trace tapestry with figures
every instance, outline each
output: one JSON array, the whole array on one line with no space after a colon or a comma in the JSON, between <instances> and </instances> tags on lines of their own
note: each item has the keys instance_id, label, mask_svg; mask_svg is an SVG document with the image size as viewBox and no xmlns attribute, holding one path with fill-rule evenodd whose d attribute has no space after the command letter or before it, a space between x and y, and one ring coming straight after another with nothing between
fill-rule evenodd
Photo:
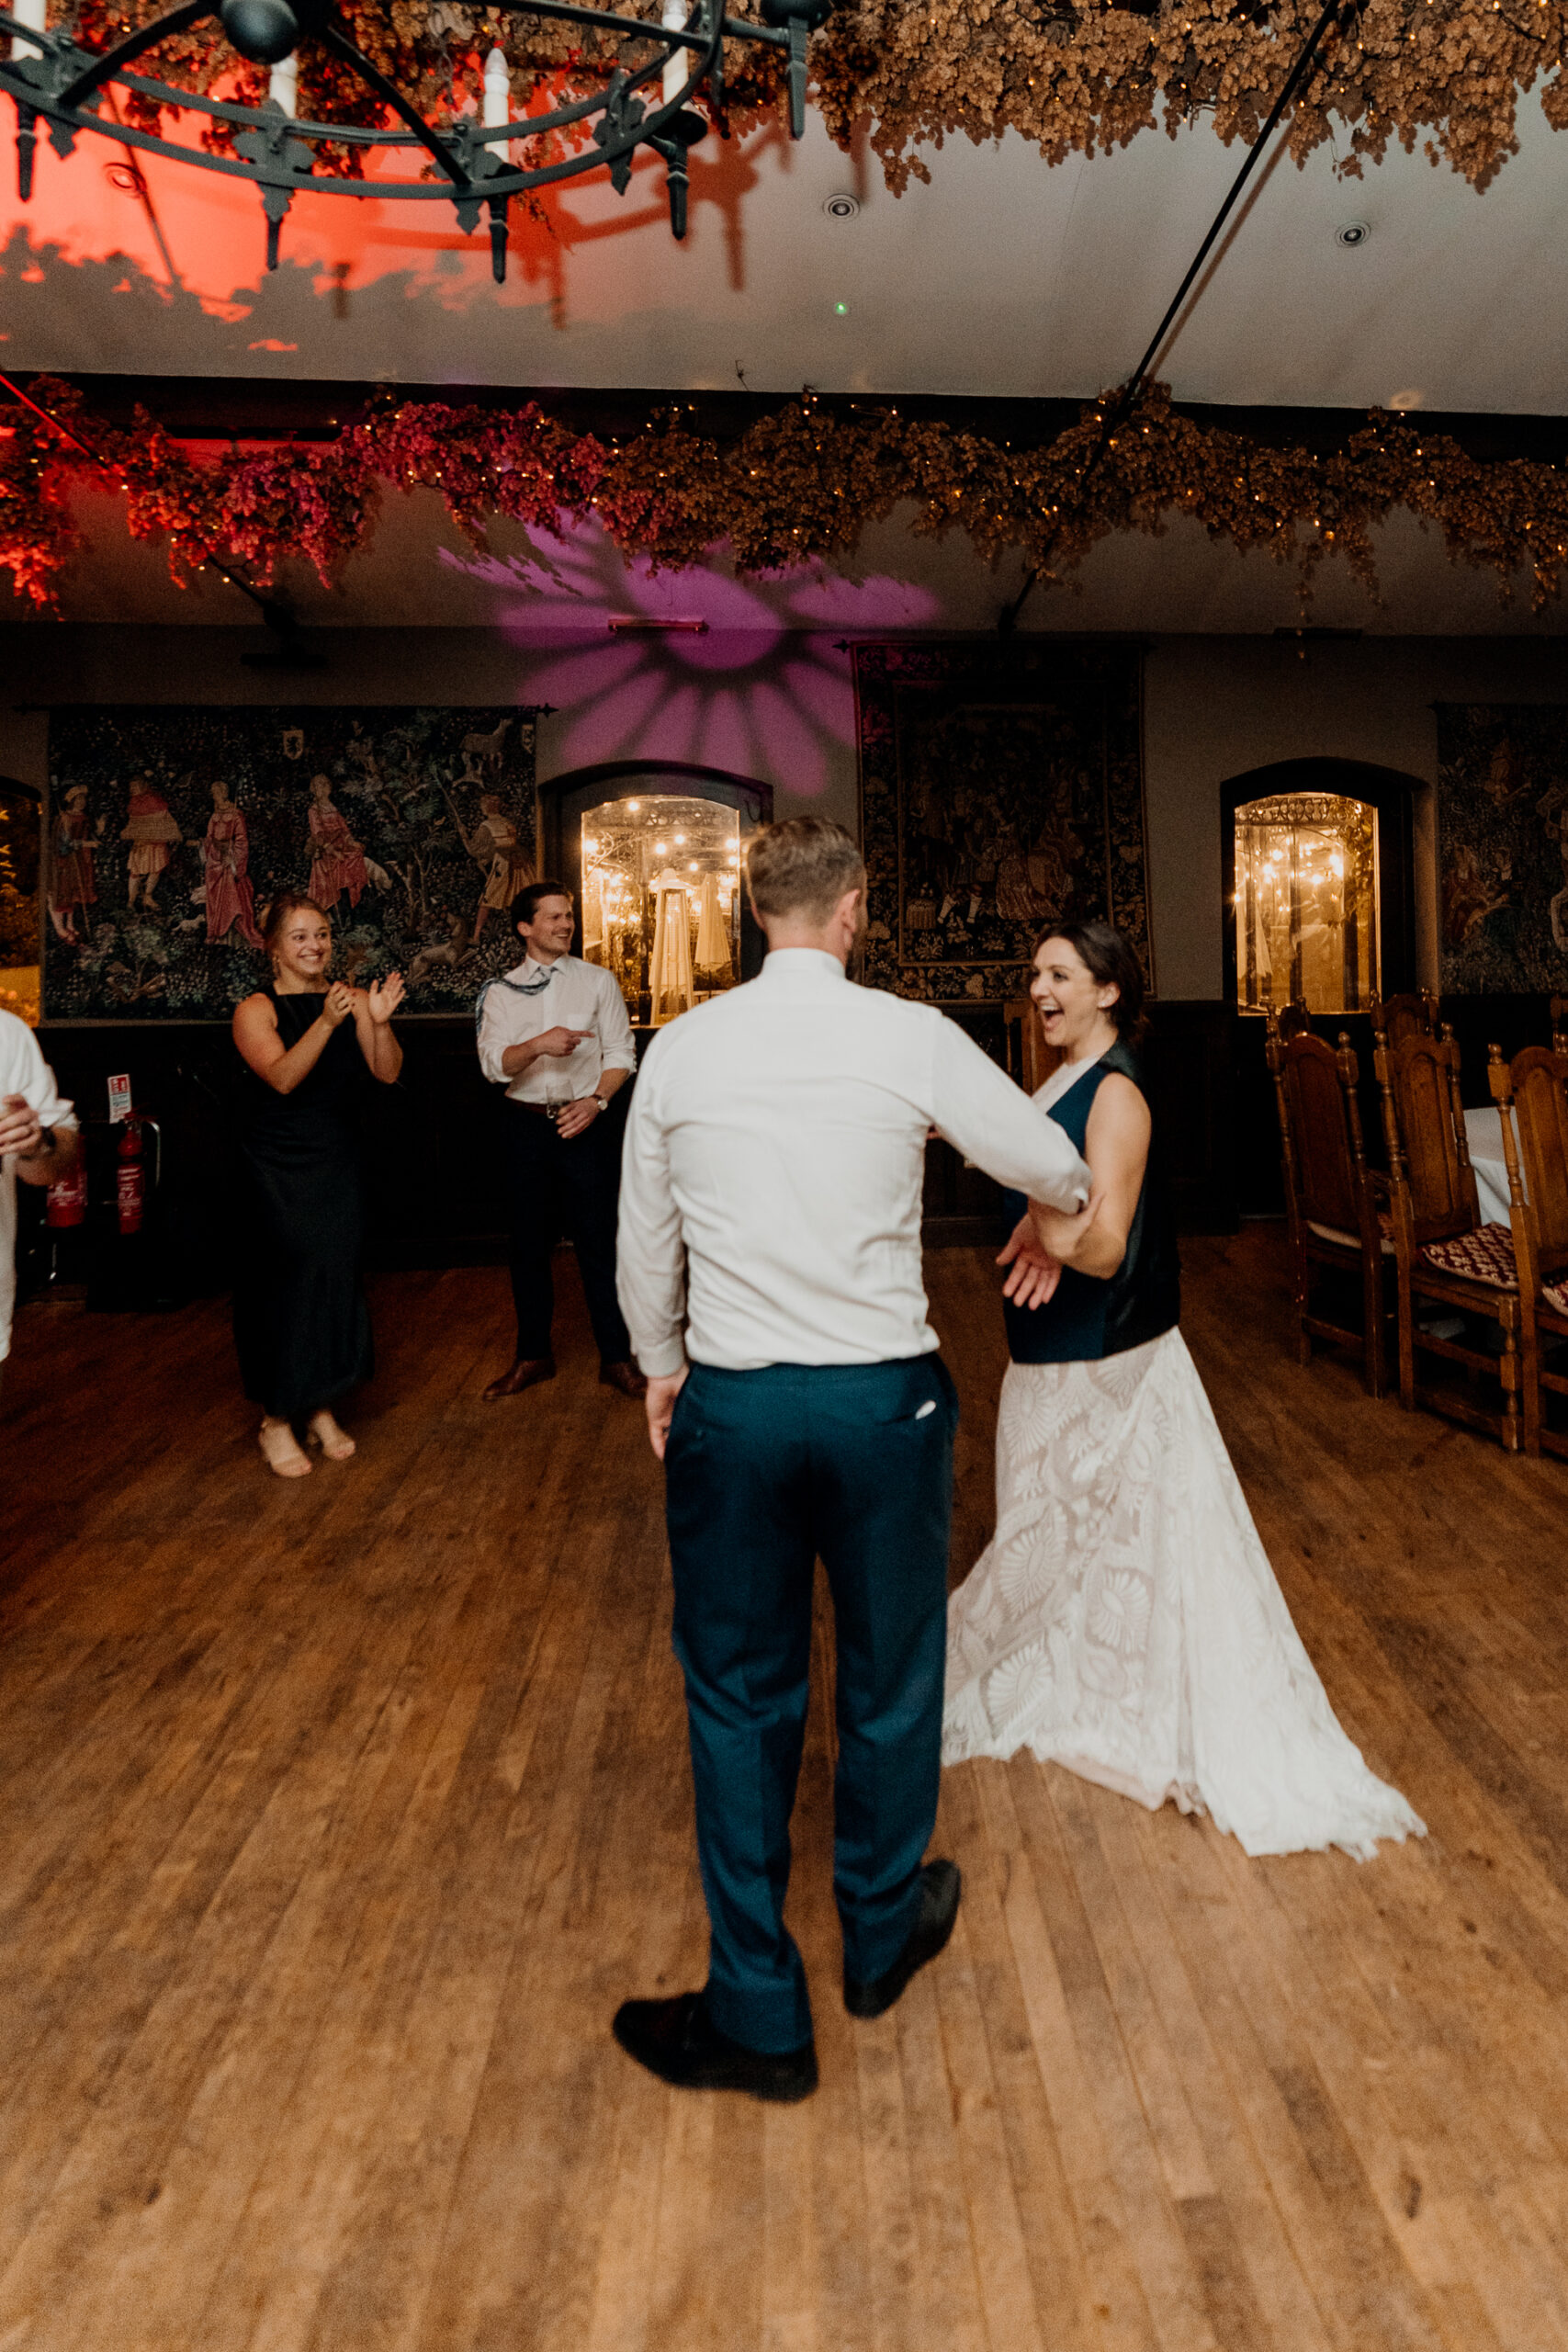
<instances>
[{"instance_id":1,"label":"tapestry with figures","mask_svg":"<svg viewBox=\"0 0 1568 2352\"><path fill-rule=\"evenodd\" d=\"M854 647L863 838L868 877L865 979L900 995L935 1002L998 1003L1026 993L1034 940L1045 922L1110 921L1131 939L1154 986L1147 901L1139 651L1120 642L995 639L941 644L861 644Z\"/></svg>"},{"instance_id":2,"label":"tapestry with figures","mask_svg":"<svg viewBox=\"0 0 1568 2352\"><path fill-rule=\"evenodd\" d=\"M1568 989L1568 706L1438 705L1437 819L1440 913L1440 986L1443 995Z\"/></svg>"},{"instance_id":3,"label":"tapestry with figures","mask_svg":"<svg viewBox=\"0 0 1568 2352\"><path fill-rule=\"evenodd\" d=\"M529 708L81 707L51 719L43 1004L48 1020L220 1019L268 976L260 932L269 902L283 890L316 898L333 925L336 973L363 982L400 968L415 1014L468 1012L483 982L518 959L507 910L513 895L534 877L536 716Z\"/></svg>"}]
</instances>

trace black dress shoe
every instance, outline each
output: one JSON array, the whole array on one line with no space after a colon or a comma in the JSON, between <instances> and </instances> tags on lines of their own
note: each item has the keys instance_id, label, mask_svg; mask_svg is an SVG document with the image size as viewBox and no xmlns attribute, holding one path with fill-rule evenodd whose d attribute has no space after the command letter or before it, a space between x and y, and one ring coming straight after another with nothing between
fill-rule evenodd
<instances>
[{"instance_id":1,"label":"black dress shoe","mask_svg":"<svg viewBox=\"0 0 1568 2352\"><path fill-rule=\"evenodd\" d=\"M598 1377L600 1385L608 1385L628 1398L642 1399L647 1394L647 1382L634 1360L602 1363Z\"/></svg>"},{"instance_id":2,"label":"black dress shoe","mask_svg":"<svg viewBox=\"0 0 1568 2352\"><path fill-rule=\"evenodd\" d=\"M629 2000L615 2013L614 2037L627 2053L665 2082L682 2088L742 2091L761 2100L785 2103L800 2102L818 2088L818 2074L814 2041L782 2054L755 2051L730 2039L710 2021L702 1992L691 1992L667 1999Z\"/></svg>"},{"instance_id":3,"label":"black dress shoe","mask_svg":"<svg viewBox=\"0 0 1568 2352\"><path fill-rule=\"evenodd\" d=\"M482 1393L482 1401L491 1402L513 1396L534 1385L553 1379L557 1371L552 1356L537 1359L517 1359L508 1371L489 1385Z\"/></svg>"},{"instance_id":4,"label":"black dress shoe","mask_svg":"<svg viewBox=\"0 0 1568 2352\"><path fill-rule=\"evenodd\" d=\"M961 1891L961 1871L950 1860L935 1860L922 1866L920 1911L899 1958L880 1977L862 1984L845 1977L844 2003L852 2016L868 2020L881 2016L895 2004L918 1971L942 1951L951 1936L958 1911Z\"/></svg>"}]
</instances>

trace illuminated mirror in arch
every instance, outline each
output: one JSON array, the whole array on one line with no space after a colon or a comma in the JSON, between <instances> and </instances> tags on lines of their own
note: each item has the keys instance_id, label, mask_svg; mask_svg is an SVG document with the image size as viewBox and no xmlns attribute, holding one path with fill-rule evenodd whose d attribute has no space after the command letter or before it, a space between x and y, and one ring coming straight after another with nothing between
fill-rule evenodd
<instances>
[{"instance_id":1,"label":"illuminated mirror in arch","mask_svg":"<svg viewBox=\"0 0 1568 2352\"><path fill-rule=\"evenodd\" d=\"M692 1006L757 974L766 947L739 881L747 841L773 816L771 786L731 772L682 762L629 760L579 769L539 782L538 867L572 892L580 918L578 954L615 972L635 1030L653 1032Z\"/></svg>"},{"instance_id":2,"label":"illuminated mirror in arch","mask_svg":"<svg viewBox=\"0 0 1568 2352\"><path fill-rule=\"evenodd\" d=\"M36 1026L39 1017L40 964L40 806L37 796L20 785L0 777L0 1008Z\"/></svg>"},{"instance_id":3,"label":"illuminated mirror in arch","mask_svg":"<svg viewBox=\"0 0 1568 2352\"><path fill-rule=\"evenodd\" d=\"M1370 804L1347 797L1303 791L1240 803L1235 814L1235 901L1237 1003L1243 1012L1261 1012L1293 1001L1315 1015L1364 1012L1379 989L1379 893L1377 811Z\"/></svg>"},{"instance_id":4,"label":"illuminated mirror in arch","mask_svg":"<svg viewBox=\"0 0 1568 2352\"><path fill-rule=\"evenodd\" d=\"M739 975L739 817L737 809L703 798L636 794L602 803L581 818L582 956L614 972L634 1019L645 1000L649 1025L661 1026L695 1003L734 986Z\"/></svg>"}]
</instances>

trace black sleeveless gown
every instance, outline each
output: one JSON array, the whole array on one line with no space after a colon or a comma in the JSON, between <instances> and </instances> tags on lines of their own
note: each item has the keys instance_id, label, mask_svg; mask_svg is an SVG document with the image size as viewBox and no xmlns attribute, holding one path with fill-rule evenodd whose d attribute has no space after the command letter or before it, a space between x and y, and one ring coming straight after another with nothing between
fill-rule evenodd
<instances>
[{"instance_id":1,"label":"black sleeveless gown","mask_svg":"<svg viewBox=\"0 0 1568 2352\"><path fill-rule=\"evenodd\" d=\"M372 1331L361 1282L364 1212L355 1116L369 1079L351 1017L334 1030L314 1068L292 1093L279 1094L246 1067L240 1140L248 1181L243 1252L235 1284L234 1332L245 1394L269 1415L295 1422L331 1404L372 1376ZM280 994L267 988L286 1051L299 1042L322 1011L323 993Z\"/></svg>"}]
</instances>

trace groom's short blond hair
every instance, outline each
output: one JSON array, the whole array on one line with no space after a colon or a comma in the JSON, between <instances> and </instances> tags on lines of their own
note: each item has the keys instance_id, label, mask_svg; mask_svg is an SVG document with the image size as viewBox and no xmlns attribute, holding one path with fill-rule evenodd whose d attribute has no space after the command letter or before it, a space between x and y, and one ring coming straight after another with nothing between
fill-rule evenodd
<instances>
[{"instance_id":1,"label":"groom's short blond hair","mask_svg":"<svg viewBox=\"0 0 1568 2352\"><path fill-rule=\"evenodd\" d=\"M865 886L865 867L859 849L849 832L834 820L816 816L787 820L762 829L751 837L744 853L748 891L758 917L779 919L795 915L824 923L847 892Z\"/></svg>"}]
</instances>

